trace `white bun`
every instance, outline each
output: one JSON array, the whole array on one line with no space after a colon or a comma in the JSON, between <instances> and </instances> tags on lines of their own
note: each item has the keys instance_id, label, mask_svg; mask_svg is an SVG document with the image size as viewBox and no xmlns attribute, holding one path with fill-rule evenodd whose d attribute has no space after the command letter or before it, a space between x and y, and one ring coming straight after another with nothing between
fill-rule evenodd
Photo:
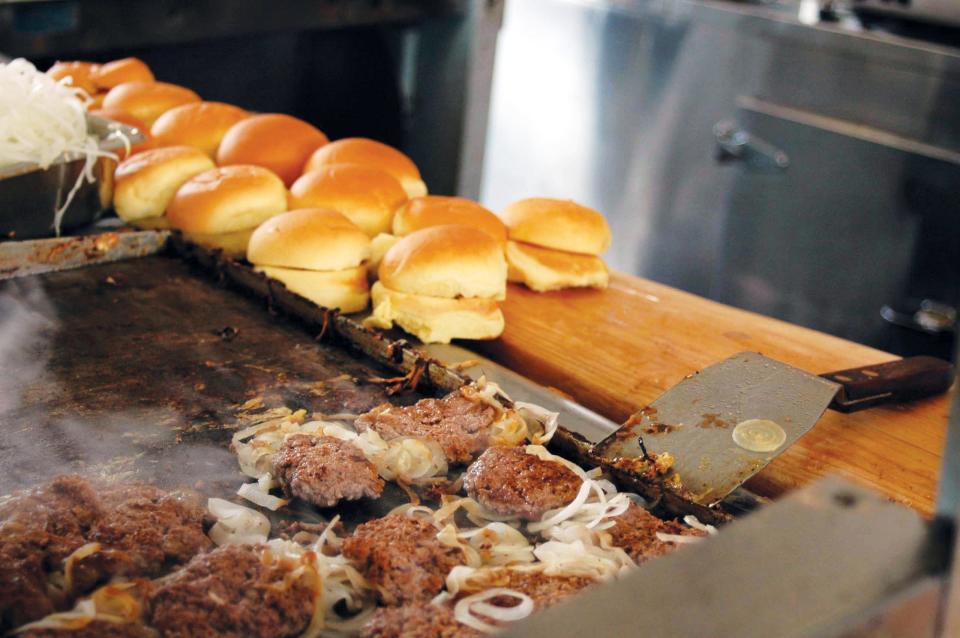
<instances>
[{"instance_id":1,"label":"white bun","mask_svg":"<svg viewBox=\"0 0 960 638\"><path fill-rule=\"evenodd\" d=\"M325 308L338 309L345 313L357 312L366 308L369 301L369 294L366 267L362 266L342 270L322 272L264 266L256 266L255 269L274 279L284 283L287 289Z\"/></svg>"},{"instance_id":2,"label":"white bun","mask_svg":"<svg viewBox=\"0 0 960 638\"><path fill-rule=\"evenodd\" d=\"M380 263L378 272L380 281L394 291L442 298L473 297L503 299L505 295L507 269L501 245L489 235L474 228L447 224L419 230L401 239L388 250Z\"/></svg>"},{"instance_id":3,"label":"white bun","mask_svg":"<svg viewBox=\"0 0 960 638\"><path fill-rule=\"evenodd\" d=\"M352 221L371 237L383 232L389 232L394 211L408 199L406 193L395 178L383 170L354 164L339 164L323 167L307 172L292 185L290 191L290 208L329 208L339 211Z\"/></svg>"},{"instance_id":4,"label":"white bun","mask_svg":"<svg viewBox=\"0 0 960 638\"><path fill-rule=\"evenodd\" d=\"M529 198L512 203L503 210L500 215L509 230L510 239L548 248L583 254L600 255L609 248L611 237L610 229L604 217L597 211L569 200L541 198Z\"/></svg>"},{"instance_id":5,"label":"white bun","mask_svg":"<svg viewBox=\"0 0 960 638\"><path fill-rule=\"evenodd\" d=\"M114 175L115 182L113 198L114 208L120 218L127 222L162 216L178 188L195 175L214 168L213 160L197 149L186 146L174 146L141 152L126 159L119 164Z\"/></svg>"},{"instance_id":6,"label":"white bun","mask_svg":"<svg viewBox=\"0 0 960 638\"><path fill-rule=\"evenodd\" d=\"M609 279L608 271L604 263L599 257L554 250L508 240L506 251L508 267L508 277L510 281L522 283L534 291L542 292L573 287L589 287L602 289L607 287Z\"/></svg>"},{"instance_id":7,"label":"white bun","mask_svg":"<svg viewBox=\"0 0 960 638\"><path fill-rule=\"evenodd\" d=\"M304 167L304 173L335 164L355 164L378 168L390 174L397 179L410 198L427 195L427 188L421 177L419 170L412 160L402 152L388 145L366 138L345 138L328 144L315 151Z\"/></svg>"},{"instance_id":8,"label":"white bun","mask_svg":"<svg viewBox=\"0 0 960 638\"><path fill-rule=\"evenodd\" d=\"M354 224L341 214L333 210L316 208L294 210L279 214L260 225L253 233L247 251L247 259L255 265L318 271L331 271L357 267L370 258L371 244L369 237Z\"/></svg>"},{"instance_id":9,"label":"white bun","mask_svg":"<svg viewBox=\"0 0 960 638\"><path fill-rule=\"evenodd\" d=\"M378 281L372 286L373 315L366 321L370 325L387 329L396 324L425 343L448 343L454 338L471 339L493 339L502 334L505 325L503 316L495 300L471 298L454 299L431 297L405 293L390 289Z\"/></svg>"},{"instance_id":10,"label":"white bun","mask_svg":"<svg viewBox=\"0 0 960 638\"><path fill-rule=\"evenodd\" d=\"M394 235L386 233L380 233L371 240L371 252L368 264L368 273L371 280L377 279L379 265L386 253L400 238Z\"/></svg>"},{"instance_id":11,"label":"white bun","mask_svg":"<svg viewBox=\"0 0 960 638\"><path fill-rule=\"evenodd\" d=\"M503 222L493 213L479 204L468 199L457 197L431 195L412 199L399 208L393 219L393 235L404 236L417 230L433 226L455 224L472 227L486 232L502 243L507 240L507 229Z\"/></svg>"},{"instance_id":12,"label":"white bun","mask_svg":"<svg viewBox=\"0 0 960 638\"><path fill-rule=\"evenodd\" d=\"M286 190L281 180L269 170L258 166L238 165L212 169L194 176L179 188L168 206L167 215L172 227L189 233L210 234L221 234L254 228L271 217L286 210Z\"/></svg>"}]
</instances>

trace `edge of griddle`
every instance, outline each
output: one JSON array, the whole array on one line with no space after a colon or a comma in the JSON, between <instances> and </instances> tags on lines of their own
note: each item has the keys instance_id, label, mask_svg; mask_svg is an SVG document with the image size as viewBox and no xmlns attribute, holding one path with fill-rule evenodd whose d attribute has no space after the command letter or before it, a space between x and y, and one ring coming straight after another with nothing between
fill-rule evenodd
<instances>
[{"instance_id":1,"label":"edge of griddle","mask_svg":"<svg viewBox=\"0 0 960 638\"><path fill-rule=\"evenodd\" d=\"M424 376L431 386L445 392L453 391L468 383L469 379L411 346L404 340L393 340L384 334L366 327L356 320L324 308L288 290L281 282L271 279L240 262L223 256L219 250L211 250L184 240L178 233L172 233L167 246L174 255L192 262L213 274L220 280L225 280L266 301L270 308L293 316L319 332L320 337L336 335L366 355L403 374L412 374L418 366L423 367ZM603 466L620 484L675 516L691 514L706 524L724 524L733 517L724 511L696 503L660 482L651 481L626 470L615 468L593 453L587 440L560 425L549 447L554 451L587 467Z\"/></svg>"}]
</instances>

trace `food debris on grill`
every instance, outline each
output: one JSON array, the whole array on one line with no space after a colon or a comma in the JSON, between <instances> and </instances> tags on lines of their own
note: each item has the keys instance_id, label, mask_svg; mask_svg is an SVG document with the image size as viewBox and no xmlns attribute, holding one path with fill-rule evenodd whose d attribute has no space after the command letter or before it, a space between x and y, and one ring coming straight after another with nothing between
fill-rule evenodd
<instances>
[{"instance_id":1,"label":"food debris on grill","mask_svg":"<svg viewBox=\"0 0 960 638\"><path fill-rule=\"evenodd\" d=\"M342 500L354 500L379 497L384 487L384 481L378 476L376 468L364 455L360 449L348 442L328 436L297 434L287 438L273 458L273 474L287 495L296 497L320 507L332 507Z\"/></svg>"},{"instance_id":2,"label":"food debris on grill","mask_svg":"<svg viewBox=\"0 0 960 638\"><path fill-rule=\"evenodd\" d=\"M575 499L582 484L581 478L571 470L558 462L544 459L528 453L521 447L494 446L488 449L469 467L465 476L464 487L469 495L490 511L507 516L517 516L526 520L539 520L546 511L564 506Z\"/></svg>"}]
</instances>

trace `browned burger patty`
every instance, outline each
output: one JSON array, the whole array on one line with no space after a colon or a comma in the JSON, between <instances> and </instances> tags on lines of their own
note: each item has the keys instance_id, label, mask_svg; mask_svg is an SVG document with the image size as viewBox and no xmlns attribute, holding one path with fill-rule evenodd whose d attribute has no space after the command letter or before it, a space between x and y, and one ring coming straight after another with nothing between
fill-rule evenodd
<instances>
[{"instance_id":1,"label":"browned burger patty","mask_svg":"<svg viewBox=\"0 0 960 638\"><path fill-rule=\"evenodd\" d=\"M366 497L377 498L382 492L385 482L378 476L375 466L368 461L360 449L350 443L333 437L299 434L288 438L273 458L273 473L286 493L321 507L332 507L342 500L355 500Z\"/></svg>"},{"instance_id":2,"label":"browned burger patty","mask_svg":"<svg viewBox=\"0 0 960 638\"><path fill-rule=\"evenodd\" d=\"M662 541L656 537L656 532L688 536L705 536L704 532L690 528L676 521L666 521L658 518L634 503L631 503L627 510L620 516L614 519L616 523L604 531L610 534L614 545L625 550L637 564L667 553L676 548L676 543Z\"/></svg>"},{"instance_id":3,"label":"browned burger patty","mask_svg":"<svg viewBox=\"0 0 960 638\"><path fill-rule=\"evenodd\" d=\"M489 446L491 427L498 417L497 410L490 405L470 396L470 392L461 388L440 399L424 399L411 406L394 406L384 404L357 418L354 424L359 431L370 429L375 431L385 440L406 436L435 441L440 445L448 461L455 463L469 463L481 452Z\"/></svg>"},{"instance_id":4,"label":"browned burger patty","mask_svg":"<svg viewBox=\"0 0 960 638\"><path fill-rule=\"evenodd\" d=\"M357 527L353 534L344 540L341 552L361 571L376 590L378 599L383 604L394 605L420 601L428 601L443 589L446 575L454 566L464 563L461 550L443 545L436 537L437 530L430 522L403 515L394 514L367 522Z\"/></svg>"},{"instance_id":5,"label":"browned burger patty","mask_svg":"<svg viewBox=\"0 0 960 638\"><path fill-rule=\"evenodd\" d=\"M565 506L575 499L583 481L571 470L558 462L546 460L525 452L522 447L510 447L496 446L488 449L467 469L463 486L469 495L490 511L507 516L518 516L526 520L539 520L547 510Z\"/></svg>"},{"instance_id":6,"label":"browned burger patty","mask_svg":"<svg viewBox=\"0 0 960 638\"><path fill-rule=\"evenodd\" d=\"M457 596L462 598L482 590L501 587L521 592L531 597L538 609L544 608L572 595L597 582L590 577L567 575L546 575L541 571L500 568L489 571L482 581L482 588L469 585ZM516 603L516 599L509 597L491 599L492 604L501 605L511 605Z\"/></svg>"},{"instance_id":7,"label":"browned burger patty","mask_svg":"<svg viewBox=\"0 0 960 638\"><path fill-rule=\"evenodd\" d=\"M158 638L157 632L139 623L122 623L100 620L95 620L83 627L74 629L62 628L57 629L51 628L30 630L16 635L20 638Z\"/></svg>"},{"instance_id":8,"label":"browned burger patty","mask_svg":"<svg viewBox=\"0 0 960 638\"><path fill-rule=\"evenodd\" d=\"M318 583L301 577L285 585L284 580L290 573L290 568L276 563L264 564L263 553L267 548L261 545L227 545L196 557L185 566L164 579L150 597L153 624L165 638L194 638L219 637L242 638L284 638L300 635L310 623L314 609L315 587Z\"/></svg>"},{"instance_id":9,"label":"browned burger patty","mask_svg":"<svg viewBox=\"0 0 960 638\"><path fill-rule=\"evenodd\" d=\"M481 633L456 621L452 609L447 606L434 605L428 602L419 602L396 607L378 609L373 616L362 628L360 634L361 638L469 638L482 635Z\"/></svg>"}]
</instances>

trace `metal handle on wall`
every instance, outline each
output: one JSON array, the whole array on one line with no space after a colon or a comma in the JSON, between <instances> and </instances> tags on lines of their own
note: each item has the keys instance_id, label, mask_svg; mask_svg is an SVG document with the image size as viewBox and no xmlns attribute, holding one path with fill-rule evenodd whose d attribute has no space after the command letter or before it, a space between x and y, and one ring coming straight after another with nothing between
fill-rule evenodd
<instances>
[{"instance_id":1,"label":"metal handle on wall","mask_svg":"<svg viewBox=\"0 0 960 638\"><path fill-rule=\"evenodd\" d=\"M766 141L738 127L733 121L721 121L714 125L713 131L717 146L717 159L722 162L736 160L743 161L754 170L782 172L789 167L790 160L785 152Z\"/></svg>"}]
</instances>

